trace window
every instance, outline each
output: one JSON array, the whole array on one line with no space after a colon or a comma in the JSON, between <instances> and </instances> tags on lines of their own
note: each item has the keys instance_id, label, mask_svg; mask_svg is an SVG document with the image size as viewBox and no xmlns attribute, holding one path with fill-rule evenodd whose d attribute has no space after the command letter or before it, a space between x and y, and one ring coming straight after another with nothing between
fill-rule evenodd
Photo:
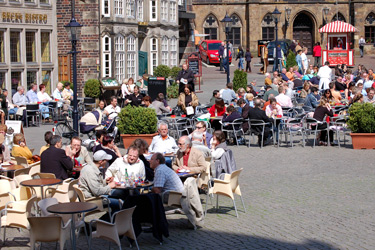
<instances>
[{"instance_id":1,"label":"window","mask_svg":"<svg viewBox=\"0 0 375 250\"><path fill-rule=\"evenodd\" d=\"M208 40L217 40L217 28L205 28L204 30L204 34L208 34L210 35L205 38Z\"/></svg>"},{"instance_id":2,"label":"window","mask_svg":"<svg viewBox=\"0 0 375 250\"><path fill-rule=\"evenodd\" d=\"M375 26L365 26L365 39L366 43L374 43L375 41Z\"/></svg>"},{"instance_id":3,"label":"window","mask_svg":"<svg viewBox=\"0 0 375 250\"><path fill-rule=\"evenodd\" d=\"M262 40L267 40L271 41L274 40L275 23L273 17L272 18L272 14L269 13L264 16L264 17L261 24L262 28Z\"/></svg>"},{"instance_id":4,"label":"window","mask_svg":"<svg viewBox=\"0 0 375 250\"><path fill-rule=\"evenodd\" d=\"M31 84L33 83L37 83L37 71L27 71L27 89L29 89Z\"/></svg>"},{"instance_id":5,"label":"window","mask_svg":"<svg viewBox=\"0 0 375 250\"><path fill-rule=\"evenodd\" d=\"M161 19L167 21L168 21L168 2L166 1L161 1Z\"/></svg>"},{"instance_id":6,"label":"window","mask_svg":"<svg viewBox=\"0 0 375 250\"><path fill-rule=\"evenodd\" d=\"M137 17L139 21L143 21L143 0L137 0L137 9L138 9L137 13Z\"/></svg>"},{"instance_id":7,"label":"window","mask_svg":"<svg viewBox=\"0 0 375 250\"><path fill-rule=\"evenodd\" d=\"M155 38L151 38L151 45L150 52L151 58L150 56L151 64L151 70L150 74L154 74L153 73L154 68L158 66L157 51L157 39Z\"/></svg>"},{"instance_id":8,"label":"window","mask_svg":"<svg viewBox=\"0 0 375 250\"><path fill-rule=\"evenodd\" d=\"M238 46L241 45L241 37L240 30L242 29L238 28L234 28L234 26L231 30L231 32L229 34L229 39L234 46Z\"/></svg>"},{"instance_id":9,"label":"window","mask_svg":"<svg viewBox=\"0 0 375 250\"><path fill-rule=\"evenodd\" d=\"M46 94L47 92L50 96L52 92L51 91L51 70L49 70L43 69L42 72L42 85L43 83L46 87Z\"/></svg>"},{"instance_id":10,"label":"window","mask_svg":"<svg viewBox=\"0 0 375 250\"><path fill-rule=\"evenodd\" d=\"M133 0L127 0L127 13L126 13L128 17L135 17L135 1Z\"/></svg>"},{"instance_id":11,"label":"window","mask_svg":"<svg viewBox=\"0 0 375 250\"><path fill-rule=\"evenodd\" d=\"M13 72L12 70L11 75L11 85L12 93L10 94L15 95L13 94L17 92L17 87L21 85L21 72Z\"/></svg>"},{"instance_id":12,"label":"window","mask_svg":"<svg viewBox=\"0 0 375 250\"><path fill-rule=\"evenodd\" d=\"M20 47L20 32L16 31L11 31L10 34L10 48L11 62L21 62L21 57L20 52L21 54Z\"/></svg>"},{"instance_id":13,"label":"window","mask_svg":"<svg viewBox=\"0 0 375 250\"><path fill-rule=\"evenodd\" d=\"M49 0L40 0L40 3L45 4L49 4Z\"/></svg>"},{"instance_id":14,"label":"window","mask_svg":"<svg viewBox=\"0 0 375 250\"><path fill-rule=\"evenodd\" d=\"M136 47L135 45L136 41L134 37L133 36L129 36L127 39L127 78L133 77L131 78L135 79L136 75L136 66L135 68L136 62Z\"/></svg>"},{"instance_id":15,"label":"window","mask_svg":"<svg viewBox=\"0 0 375 250\"><path fill-rule=\"evenodd\" d=\"M25 0L25 3L35 3L35 0Z\"/></svg>"},{"instance_id":16,"label":"window","mask_svg":"<svg viewBox=\"0 0 375 250\"><path fill-rule=\"evenodd\" d=\"M35 32L26 32L26 62L35 62L36 60L36 56L35 51L36 53L35 36Z\"/></svg>"},{"instance_id":17,"label":"window","mask_svg":"<svg viewBox=\"0 0 375 250\"><path fill-rule=\"evenodd\" d=\"M5 77L5 72L0 72L0 87L1 89L5 89L6 88Z\"/></svg>"},{"instance_id":18,"label":"window","mask_svg":"<svg viewBox=\"0 0 375 250\"><path fill-rule=\"evenodd\" d=\"M124 66L125 60L125 56L124 37L120 35L116 37L115 42L116 57L115 60L115 75L116 79L120 82L124 79L125 79L125 64Z\"/></svg>"},{"instance_id":19,"label":"window","mask_svg":"<svg viewBox=\"0 0 375 250\"><path fill-rule=\"evenodd\" d=\"M218 24L217 19L212 15L208 15L206 19L204 23L203 22L204 34L210 34L204 39L211 40L217 40L218 36Z\"/></svg>"},{"instance_id":20,"label":"window","mask_svg":"<svg viewBox=\"0 0 375 250\"><path fill-rule=\"evenodd\" d=\"M110 15L110 0L102 0L102 15L105 17L109 17Z\"/></svg>"},{"instance_id":21,"label":"window","mask_svg":"<svg viewBox=\"0 0 375 250\"><path fill-rule=\"evenodd\" d=\"M171 67L176 66L177 66L177 41L176 37L172 37L170 40L170 65Z\"/></svg>"},{"instance_id":22,"label":"window","mask_svg":"<svg viewBox=\"0 0 375 250\"><path fill-rule=\"evenodd\" d=\"M342 13L339 12L335 14L332 19L332 22L337 21L347 22L346 21L346 20Z\"/></svg>"},{"instance_id":23,"label":"window","mask_svg":"<svg viewBox=\"0 0 375 250\"><path fill-rule=\"evenodd\" d=\"M41 32L41 54L42 62L51 62L50 51L50 32Z\"/></svg>"},{"instance_id":24,"label":"window","mask_svg":"<svg viewBox=\"0 0 375 250\"><path fill-rule=\"evenodd\" d=\"M172 2L171 0L170 5L170 22L176 22L176 2Z\"/></svg>"},{"instance_id":25,"label":"window","mask_svg":"<svg viewBox=\"0 0 375 250\"><path fill-rule=\"evenodd\" d=\"M123 14L123 0L115 0L114 5L115 3L115 15L120 16L124 15Z\"/></svg>"},{"instance_id":26,"label":"window","mask_svg":"<svg viewBox=\"0 0 375 250\"><path fill-rule=\"evenodd\" d=\"M5 62L4 47L4 31L0 30L0 63L4 63Z\"/></svg>"},{"instance_id":27,"label":"window","mask_svg":"<svg viewBox=\"0 0 375 250\"><path fill-rule=\"evenodd\" d=\"M103 47L102 56L103 56L102 61L102 77L111 77L111 38L107 35L102 38L103 40L103 44L102 42Z\"/></svg>"},{"instance_id":28,"label":"window","mask_svg":"<svg viewBox=\"0 0 375 250\"><path fill-rule=\"evenodd\" d=\"M161 64L164 65L168 66L168 39L167 37L163 37L162 40L162 45L161 43L162 49L161 47L162 51L162 59Z\"/></svg>"},{"instance_id":29,"label":"window","mask_svg":"<svg viewBox=\"0 0 375 250\"><path fill-rule=\"evenodd\" d=\"M150 21L157 21L157 1L155 0L151 0L150 3Z\"/></svg>"},{"instance_id":30,"label":"window","mask_svg":"<svg viewBox=\"0 0 375 250\"><path fill-rule=\"evenodd\" d=\"M124 66L125 60L125 56L124 41L124 37L120 35L116 37L115 42L116 57L115 58L115 78L120 82L125 79L125 64Z\"/></svg>"}]
</instances>

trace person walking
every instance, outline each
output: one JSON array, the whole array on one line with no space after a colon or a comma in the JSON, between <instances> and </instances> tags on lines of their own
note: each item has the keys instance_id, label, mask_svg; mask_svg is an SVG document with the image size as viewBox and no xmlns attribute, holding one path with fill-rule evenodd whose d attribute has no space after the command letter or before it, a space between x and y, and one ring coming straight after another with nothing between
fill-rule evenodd
<instances>
[{"instance_id":1,"label":"person walking","mask_svg":"<svg viewBox=\"0 0 375 250\"><path fill-rule=\"evenodd\" d=\"M250 51L248 47L246 50L245 56L246 64L246 72L251 73L251 62L252 56Z\"/></svg>"},{"instance_id":2,"label":"person walking","mask_svg":"<svg viewBox=\"0 0 375 250\"><path fill-rule=\"evenodd\" d=\"M239 49L236 59L237 61L239 58L238 69L239 70L245 71L244 70L244 52L241 45L240 47L239 45L238 51Z\"/></svg>"},{"instance_id":3,"label":"person walking","mask_svg":"<svg viewBox=\"0 0 375 250\"><path fill-rule=\"evenodd\" d=\"M220 71L223 71L223 61L224 47L225 43L223 42L221 42L221 44L218 50L218 52L220 63Z\"/></svg>"},{"instance_id":4,"label":"person walking","mask_svg":"<svg viewBox=\"0 0 375 250\"><path fill-rule=\"evenodd\" d=\"M361 58L363 57L364 53L364 46L366 42L364 38L362 37L364 36L361 36L359 42L359 46Z\"/></svg>"},{"instance_id":5,"label":"person walking","mask_svg":"<svg viewBox=\"0 0 375 250\"><path fill-rule=\"evenodd\" d=\"M321 66L321 62L320 64L321 58L321 49L320 42L317 42L314 47L313 49L314 65L314 66L319 67Z\"/></svg>"}]
</instances>

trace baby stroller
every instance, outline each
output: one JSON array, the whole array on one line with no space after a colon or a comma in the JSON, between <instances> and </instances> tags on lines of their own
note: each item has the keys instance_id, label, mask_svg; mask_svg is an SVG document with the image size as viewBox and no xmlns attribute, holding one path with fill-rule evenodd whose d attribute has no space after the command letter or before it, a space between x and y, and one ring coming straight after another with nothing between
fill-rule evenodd
<instances>
[{"instance_id":1,"label":"baby stroller","mask_svg":"<svg viewBox=\"0 0 375 250\"><path fill-rule=\"evenodd\" d=\"M90 150L92 150L96 140L95 133L97 130L104 130L108 132L106 133L114 138L116 138L118 129L117 130L116 123L116 119L103 121L101 112L97 110L95 110L91 112L86 114L82 117L79 126L80 124L80 132L83 134L87 134L89 138L82 143L85 146Z\"/></svg>"}]
</instances>

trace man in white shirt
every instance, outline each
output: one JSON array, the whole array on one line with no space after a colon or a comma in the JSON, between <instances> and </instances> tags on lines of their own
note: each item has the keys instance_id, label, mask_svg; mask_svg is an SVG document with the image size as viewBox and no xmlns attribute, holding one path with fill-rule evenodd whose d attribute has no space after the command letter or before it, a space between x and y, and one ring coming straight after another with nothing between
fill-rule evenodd
<instances>
[{"instance_id":1,"label":"man in white shirt","mask_svg":"<svg viewBox=\"0 0 375 250\"><path fill-rule=\"evenodd\" d=\"M158 153L156 152L163 153L175 153L178 149L175 139L169 136L168 133L168 125L165 123L159 123L158 127L158 131L159 135L155 136L152 141L151 144L148 149L150 153Z\"/></svg>"},{"instance_id":2,"label":"man in white shirt","mask_svg":"<svg viewBox=\"0 0 375 250\"><path fill-rule=\"evenodd\" d=\"M329 61L326 61L324 66L322 66L319 70L317 75L320 77L319 88L321 90L329 89L329 84L331 81L331 77L332 71L330 67L328 66L330 65Z\"/></svg>"},{"instance_id":3,"label":"man in white shirt","mask_svg":"<svg viewBox=\"0 0 375 250\"><path fill-rule=\"evenodd\" d=\"M110 105L108 105L105 109L105 111L107 111L109 115L108 116L109 119L113 119L116 118L121 111L121 109L118 105L117 107L117 99L114 95L113 97L112 95Z\"/></svg>"},{"instance_id":4,"label":"man in white shirt","mask_svg":"<svg viewBox=\"0 0 375 250\"><path fill-rule=\"evenodd\" d=\"M139 150L136 146L131 146L128 150L128 154L123 157L117 159L110 165L105 174L105 178L113 177L116 182L120 181L126 177L126 171L129 178L133 178L137 179L141 178L143 181L145 178L145 169L143 161L139 160Z\"/></svg>"},{"instance_id":5,"label":"man in white shirt","mask_svg":"<svg viewBox=\"0 0 375 250\"><path fill-rule=\"evenodd\" d=\"M285 95L285 88L283 86L279 86L278 91L279 93L280 94L275 97L277 102L278 103L283 107L288 107L292 108L293 106L291 99L289 96Z\"/></svg>"},{"instance_id":6,"label":"man in white shirt","mask_svg":"<svg viewBox=\"0 0 375 250\"><path fill-rule=\"evenodd\" d=\"M57 86L53 93L53 97L54 99L58 99L59 101L61 100L62 102L63 98L62 94L63 88L63 84L60 82L58 82Z\"/></svg>"},{"instance_id":7,"label":"man in white shirt","mask_svg":"<svg viewBox=\"0 0 375 250\"><path fill-rule=\"evenodd\" d=\"M303 72L305 75L307 68L308 70L308 64L309 64L307 56L306 57L307 52L307 48L303 48L303 53L302 51L301 57L303 68Z\"/></svg>"}]
</instances>

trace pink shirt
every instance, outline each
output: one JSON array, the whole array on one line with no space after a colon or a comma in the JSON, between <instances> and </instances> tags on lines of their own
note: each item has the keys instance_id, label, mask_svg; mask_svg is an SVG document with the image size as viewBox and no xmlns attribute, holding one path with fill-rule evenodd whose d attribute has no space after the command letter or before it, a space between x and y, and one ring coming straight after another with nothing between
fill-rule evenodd
<instances>
[{"instance_id":1,"label":"pink shirt","mask_svg":"<svg viewBox=\"0 0 375 250\"><path fill-rule=\"evenodd\" d=\"M279 95L275 97L278 103L283 107L291 107L289 108L293 107L293 105L290 97L289 97L284 94L280 93Z\"/></svg>"},{"instance_id":2,"label":"pink shirt","mask_svg":"<svg viewBox=\"0 0 375 250\"><path fill-rule=\"evenodd\" d=\"M281 106L277 104L276 107L276 109L273 109L271 104L266 107L266 115L269 117L273 117L273 118L277 116L277 115L281 115L282 117L283 113Z\"/></svg>"}]
</instances>

